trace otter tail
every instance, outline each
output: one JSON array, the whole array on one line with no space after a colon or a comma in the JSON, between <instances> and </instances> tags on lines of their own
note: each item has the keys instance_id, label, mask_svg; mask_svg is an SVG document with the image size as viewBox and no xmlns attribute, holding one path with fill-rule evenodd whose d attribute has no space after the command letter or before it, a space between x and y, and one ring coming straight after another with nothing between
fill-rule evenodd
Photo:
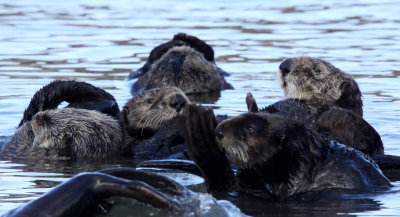
<instances>
[{"instance_id":1,"label":"otter tail","mask_svg":"<svg viewBox=\"0 0 400 217\"><path fill-rule=\"evenodd\" d=\"M29 105L24 112L23 117L18 127L27 121L31 121L34 115L39 112L42 111L56 108L64 101L69 103L69 107L97 110L117 118L119 114L119 108L113 96L104 90L85 82L56 80L48 84L36 92L32 98Z\"/></svg>"},{"instance_id":2,"label":"otter tail","mask_svg":"<svg viewBox=\"0 0 400 217\"><path fill-rule=\"evenodd\" d=\"M375 162L376 162L381 169L400 169L400 156L388 155L382 154L378 154L380 155L375 155L372 157Z\"/></svg>"}]
</instances>

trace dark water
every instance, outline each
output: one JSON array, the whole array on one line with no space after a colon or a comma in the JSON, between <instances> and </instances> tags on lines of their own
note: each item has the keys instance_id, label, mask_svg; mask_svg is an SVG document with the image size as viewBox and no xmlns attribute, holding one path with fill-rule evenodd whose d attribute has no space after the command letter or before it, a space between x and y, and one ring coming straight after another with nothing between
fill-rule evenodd
<instances>
[{"instance_id":1,"label":"dark water","mask_svg":"<svg viewBox=\"0 0 400 217\"><path fill-rule=\"evenodd\" d=\"M215 50L217 64L232 75L228 79L236 89L222 92L218 101L213 104L216 108L216 113L235 115L247 110L243 99L248 91L252 91L259 105L267 105L284 97L278 83L276 73L280 62L287 57L306 55L324 58L343 70L353 75L358 82L363 94L365 118L381 134L385 147L386 153L400 155L400 101L400 64L399 60L400 42L400 1L394 1L287 1L273 2L255 1L249 2L215 1L129 1L121 0L107 1L103 0L89 1L6 1L0 0L0 136L12 135L30 98L36 90L54 79L74 79L87 82L106 89L116 97L121 107L129 98L129 83L125 79L129 72L142 66L153 47L172 38L175 33L182 32L195 35L211 44ZM121 165L130 165L129 161L110 160L109 162L73 163L37 162L14 162L0 161L0 214L8 210L37 197L58 183L82 171L92 171L102 168ZM336 200L332 199L318 200L313 203L258 203L248 198L234 201L246 214L273 216L370 215L400 216L399 184L394 181L395 187L392 192L369 195L350 196L346 199ZM190 182L193 178L182 178Z\"/></svg>"}]
</instances>

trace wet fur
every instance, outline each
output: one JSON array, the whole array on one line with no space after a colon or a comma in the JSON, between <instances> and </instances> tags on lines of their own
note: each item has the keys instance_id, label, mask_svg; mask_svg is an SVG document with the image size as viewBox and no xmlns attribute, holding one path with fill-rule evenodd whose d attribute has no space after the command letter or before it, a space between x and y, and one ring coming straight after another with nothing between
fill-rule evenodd
<instances>
[{"instance_id":1,"label":"wet fur","mask_svg":"<svg viewBox=\"0 0 400 217\"><path fill-rule=\"evenodd\" d=\"M357 149L373 158L382 169L396 169L400 168L400 156L385 155L382 141L380 136L376 130L366 121L363 118L349 110L337 107L322 106L305 100L290 99L286 99L273 104L262 109L260 111L265 113L281 115L288 119L300 121L309 128L316 132L348 146ZM246 99L248 106L252 106L254 111L258 110L255 99L250 92Z\"/></svg>"},{"instance_id":2,"label":"wet fur","mask_svg":"<svg viewBox=\"0 0 400 217\"><path fill-rule=\"evenodd\" d=\"M176 86L186 93L196 93L217 92L226 89L232 89L231 85L225 81L224 76L229 75L214 64L214 52L211 47L201 40L193 36L181 33L174 36L172 40L153 49L146 64L140 69L129 77L139 79L133 84L132 89L133 94L139 93L153 88L167 86Z\"/></svg>"},{"instance_id":3,"label":"wet fur","mask_svg":"<svg viewBox=\"0 0 400 217\"><path fill-rule=\"evenodd\" d=\"M84 108L94 104L103 103L110 106L106 107L102 107L100 111L117 118L120 111L117 103L114 97L103 89L94 86L88 83L71 80L68 81L64 80L55 80L37 91L32 98L28 106L24 112L23 117L18 126L20 126L27 121L31 121L33 117L37 112L51 109L55 109L64 101L69 103L68 107L79 108ZM91 110L95 110L98 108L94 108Z\"/></svg>"},{"instance_id":4,"label":"wet fur","mask_svg":"<svg viewBox=\"0 0 400 217\"><path fill-rule=\"evenodd\" d=\"M185 150L184 139L182 125L179 120L185 105L190 103L185 94L179 89L175 87L163 87L149 90L130 99L123 108L120 117L120 121L124 134L124 141L131 157L133 154L134 163L138 163L144 160L168 158L177 154L183 156Z\"/></svg>"},{"instance_id":5,"label":"wet fur","mask_svg":"<svg viewBox=\"0 0 400 217\"><path fill-rule=\"evenodd\" d=\"M120 117L120 122L114 118L98 112L84 109L67 108L52 110L39 111L33 118L32 124L30 120L22 125L5 145L0 154L4 158L27 157L44 157L53 159L74 158L81 158L85 157L98 158L122 154L131 156L132 153L130 149L140 145L138 143L147 139L154 135L166 122L180 115L182 109L189 101L183 92L177 88L169 87L150 90L135 97L126 103ZM45 87L35 94L47 98L54 96L46 91L49 90L59 93L53 85L51 89ZM159 141L164 141L162 136L165 134L159 134ZM156 152L148 154L158 155L162 154ZM36 100L32 100L30 104L38 102ZM135 156L141 154L134 152ZM46 108L42 104L40 108ZM153 146L161 145L157 143ZM81 105L76 103L73 105ZM61 98L65 96L58 96Z\"/></svg>"},{"instance_id":6,"label":"wet fur","mask_svg":"<svg viewBox=\"0 0 400 217\"><path fill-rule=\"evenodd\" d=\"M87 110L87 118L94 114L104 115L106 120L112 120L113 124L119 116L119 110L118 105L113 96L105 91L90 84L84 82L56 80L46 85L35 93L25 111L19 126L14 134L6 144L5 143L0 152L1 159L26 158L38 158L61 159L67 159L77 157L82 157L80 153L76 153L72 150L68 148L46 149L38 145L33 145L36 136L46 136L44 135L39 135L39 132L43 133L57 135L53 138L56 140L62 140L66 144L72 143L71 147L81 145L81 149L85 144L77 144L82 141L73 141L73 133L78 134L82 132L63 132L58 128L54 128L54 132L52 131L46 132L40 127L49 126L45 123L51 123L53 116L42 115L43 118L36 117L34 128L30 120L35 119L37 113L45 114L50 111L55 112L64 109L54 110L61 102L65 101L69 103L68 107L97 109L105 114L103 114ZM77 121L79 111L72 108L63 108L71 112L66 117L71 121ZM81 124L76 126L82 130ZM114 143L119 143L118 138ZM106 114L110 114L112 117L108 117ZM110 151L111 155L115 150ZM58 115L54 113L54 118ZM92 153L97 156L96 152ZM118 136L119 131L116 132ZM37 131L34 133L34 129ZM107 132L110 134L113 132Z\"/></svg>"},{"instance_id":7,"label":"wet fur","mask_svg":"<svg viewBox=\"0 0 400 217\"><path fill-rule=\"evenodd\" d=\"M358 151L340 144L314 133L305 127L302 123L286 119L281 116L259 113L248 113L226 120L218 125L216 132L221 131L223 135L222 139L216 139L219 146L225 150L227 155L242 170L253 170L254 180L261 179L271 195L279 200L283 200L301 193L331 189L343 190L353 192L370 192L391 186L389 181L382 173L376 164L365 155ZM243 152L244 158L236 153Z\"/></svg>"},{"instance_id":8,"label":"wet fur","mask_svg":"<svg viewBox=\"0 0 400 217\"><path fill-rule=\"evenodd\" d=\"M37 113L34 117L31 123L34 134L34 139L33 146L38 146L46 149L61 150L67 150L68 155L78 158L88 157L93 158L100 158L105 156L120 155L124 149L123 140L123 133L117 120L111 117L96 111L82 109L68 108L62 108L64 109L48 110Z\"/></svg>"},{"instance_id":9,"label":"wet fur","mask_svg":"<svg viewBox=\"0 0 400 217\"><path fill-rule=\"evenodd\" d=\"M205 118L207 113L204 108L191 106L190 114L185 115L187 125L186 140L192 139L197 142L188 143L189 152L190 156L196 156L195 161L206 180L209 189L216 191L225 191L234 188L262 197L267 197L278 200L289 200L304 193L325 191L354 192L371 192L388 188L392 185L381 172L374 162L358 151L336 143L307 129L301 122L288 120L281 116L261 113L247 113L224 121L217 126L214 134L202 133L212 131L215 126L209 118ZM238 171L235 177L229 176L230 166L219 162L225 158L225 153L238 167ZM210 172L218 168L218 175ZM207 157L210 151L214 157ZM234 184L236 179L240 185Z\"/></svg>"},{"instance_id":10,"label":"wet fur","mask_svg":"<svg viewBox=\"0 0 400 217\"><path fill-rule=\"evenodd\" d=\"M352 77L334 66L330 63L321 59L302 56L286 59L279 67L278 75L281 86L284 91L285 97L289 99L296 99L310 101L316 104L326 105L330 107L334 106L344 108L352 111L356 114L362 117L363 115L361 94L358 85Z\"/></svg>"},{"instance_id":11,"label":"wet fur","mask_svg":"<svg viewBox=\"0 0 400 217\"><path fill-rule=\"evenodd\" d=\"M180 115L184 105L190 102L185 95L180 89L173 87L165 87L161 88L157 88L149 90L130 99L123 108L120 117L121 125L125 133L126 141L129 143L135 144L144 139L148 139L167 122Z\"/></svg>"}]
</instances>

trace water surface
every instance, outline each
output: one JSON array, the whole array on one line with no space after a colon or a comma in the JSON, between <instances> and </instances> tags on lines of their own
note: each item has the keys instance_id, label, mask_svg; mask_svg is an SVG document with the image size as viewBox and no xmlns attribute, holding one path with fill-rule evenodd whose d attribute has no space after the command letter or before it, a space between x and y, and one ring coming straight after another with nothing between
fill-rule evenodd
<instances>
[{"instance_id":1,"label":"water surface","mask_svg":"<svg viewBox=\"0 0 400 217\"><path fill-rule=\"evenodd\" d=\"M153 47L169 40L178 32L192 34L206 41L215 49L216 63L232 75L227 79L236 89L224 91L217 102L210 104L216 108L216 113L234 115L246 111L244 100L247 92L251 91L261 105L267 105L284 98L276 77L278 65L284 58L301 55L306 55L323 58L353 76L359 84L363 94L365 119L381 134L386 153L400 155L400 110L400 64L399 60L400 46L400 1L283 1L279 2L203 1L198 2L149 0L145 1L106 0L86 1L6 1L0 0L0 136L7 136L13 133L31 97L39 88L55 79L74 79L87 82L105 89L115 96L121 107L129 98L129 83L125 79L131 70L141 67ZM0 214L8 210L37 197L55 185L82 171L92 171L113 166L130 166L130 161L111 160L107 162L78 163L29 162L16 162L0 161ZM318 201L314 203L264 204L246 198L235 202L246 214L274 216L278 213L283 216L340 215L399 216L400 210L398 184L394 182L396 186L392 192L371 195L351 196L344 200Z\"/></svg>"}]
</instances>

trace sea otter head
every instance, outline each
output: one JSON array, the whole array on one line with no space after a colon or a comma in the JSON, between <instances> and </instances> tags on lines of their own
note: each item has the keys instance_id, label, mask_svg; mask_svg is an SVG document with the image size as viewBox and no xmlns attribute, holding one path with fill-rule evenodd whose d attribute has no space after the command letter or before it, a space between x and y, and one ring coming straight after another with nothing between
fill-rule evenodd
<instances>
[{"instance_id":1,"label":"sea otter head","mask_svg":"<svg viewBox=\"0 0 400 217\"><path fill-rule=\"evenodd\" d=\"M341 107L352 111L362 117L363 113L362 106L362 95L357 83L350 75L337 68L330 63L321 59L302 56L287 59L280 64L278 72L278 76L286 98L292 98L296 99L307 100L324 105Z\"/></svg>"},{"instance_id":2,"label":"sea otter head","mask_svg":"<svg viewBox=\"0 0 400 217\"><path fill-rule=\"evenodd\" d=\"M134 73L130 75L130 78L140 78L132 85L132 94L137 93L154 88L165 86L176 86L186 93L199 93L219 91L226 89L232 89L232 86L225 81L224 76L229 75L214 64L214 52L212 48L203 41L193 36L181 33L174 36L172 40L153 49L146 64L140 69Z\"/></svg>"},{"instance_id":3,"label":"sea otter head","mask_svg":"<svg viewBox=\"0 0 400 217\"><path fill-rule=\"evenodd\" d=\"M53 111L55 110L45 110L47 111L42 111L37 113L33 118L31 123L33 132L34 132L35 138L34 136L33 146L39 146L45 148L56 148L54 147L58 145L57 144L53 142L51 138L57 138L52 136L54 135L52 134L58 134L62 135L62 133L57 131L57 124L55 124L53 119L52 117L54 112ZM54 124L56 127L52 130Z\"/></svg>"},{"instance_id":4,"label":"sea otter head","mask_svg":"<svg viewBox=\"0 0 400 217\"><path fill-rule=\"evenodd\" d=\"M302 145L301 143L296 142L299 135L303 133L304 128L301 124L297 125L297 122L292 123L281 116L262 113L247 113L231 118L220 123L216 129L216 139L219 147L223 149L229 158L237 165L242 168L251 167L255 165L262 165L276 160L280 158L286 158L297 152L301 149ZM280 160L283 161L291 161L292 159Z\"/></svg>"},{"instance_id":5,"label":"sea otter head","mask_svg":"<svg viewBox=\"0 0 400 217\"><path fill-rule=\"evenodd\" d=\"M342 93L341 86L344 81L348 76L343 72L328 62L321 59L302 56L287 59L280 64L278 72L278 76L285 95L288 98L292 98L318 101L329 105L333 105L335 101L339 99Z\"/></svg>"},{"instance_id":6,"label":"sea otter head","mask_svg":"<svg viewBox=\"0 0 400 217\"><path fill-rule=\"evenodd\" d=\"M152 134L163 126L163 124L172 119L181 115L183 107L190 102L184 93L179 89L175 87L163 87L146 91L143 93L135 96L126 103L121 113L121 123L125 131L127 131L130 135L135 136L146 134Z\"/></svg>"}]
</instances>

